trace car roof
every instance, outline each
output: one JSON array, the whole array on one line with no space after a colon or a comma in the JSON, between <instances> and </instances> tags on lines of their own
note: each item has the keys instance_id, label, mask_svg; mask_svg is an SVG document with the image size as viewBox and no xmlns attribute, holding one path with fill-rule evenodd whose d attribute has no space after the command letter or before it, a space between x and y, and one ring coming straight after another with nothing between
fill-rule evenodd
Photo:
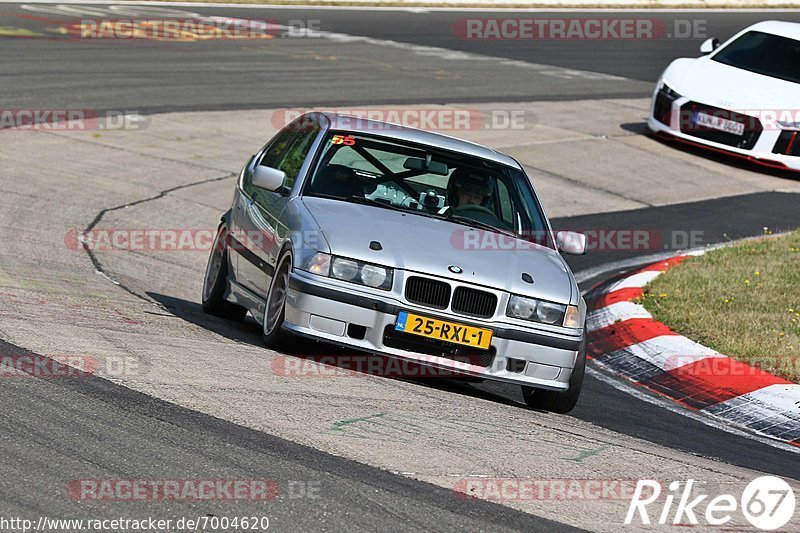
<instances>
[{"instance_id":1,"label":"car roof","mask_svg":"<svg viewBox=\"0 0 800 533\"><path fill-rule=\"evenodd\" d=\"M764 21L751 25L743 31L759 31L789 38L791 39L800 40L800 23L796 23L772 20L770 21Z\"/></svg>"},{"instance_id":2,"label":"car roof","mask_svg":"<svg viewBox=\"0 0 800 533\"><path fill-rule=\"evenodd\" d=\"M520 164L508 155L488 147L472 142L441 134L393 123L373 120L360 116L329 112L318 113L329 121L328 128L362 134L372 135L429 146L441 149L465 154L481 158L522 170Z\"/></svg>"}]
</instances>

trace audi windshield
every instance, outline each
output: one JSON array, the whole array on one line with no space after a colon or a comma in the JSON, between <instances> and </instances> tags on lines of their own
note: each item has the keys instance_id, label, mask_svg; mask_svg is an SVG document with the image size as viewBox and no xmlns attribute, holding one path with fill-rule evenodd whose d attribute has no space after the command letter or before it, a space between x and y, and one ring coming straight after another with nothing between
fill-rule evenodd
<instances>
[{"instance_id":1,"label":"audi windshield","mask_svg":"<svg viewBox=\"0 0 800 533\"><path fill-rule=\"evenodd\" d=\"M744 34L715 54L712 58L715 61L752 72L800 84L800 41L782 36L756 31L751 31Z\"/></svg>"}]
</instances>

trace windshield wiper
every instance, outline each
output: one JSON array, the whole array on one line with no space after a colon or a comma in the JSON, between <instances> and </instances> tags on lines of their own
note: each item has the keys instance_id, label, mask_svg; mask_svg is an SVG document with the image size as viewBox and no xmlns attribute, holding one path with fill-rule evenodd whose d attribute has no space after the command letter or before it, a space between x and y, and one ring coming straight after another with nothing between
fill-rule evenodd
<instances>
[{"instance_id":1,"label":"windshield wiper","mask_svg":"<svg viewBox=\"0 0 800 533\"><path fill-rule=\"evenodd\" d=\"M458 215L451 215L446 219L448 220L455 221L462 224L473 227L499 233L518 238L518 236L509 230L505 230L484 222L478 221L474 219Z\"/></svg>"},{"instance_id":2,"label":"windshield wiper","mask_svg":"<svg viewBox=\"0 0 800 533\"><path fill-rule=\"evenodd\" d=\"M338 199L349 201L360 204L381 207L398 211L405 213L409 213L439 219L448 219L445 216L430 212L407 207L400 206L361 196L351 196L346 198L336 197Z\"/></svg>"},{"instance_id":3,"label":"windshield wiper","mask_svg":"<svg viewBox=\"0 0 800 533\"><path fill-rule=\"evenodd\" d=\"M389 203L387 203L371 199L363 196L353 195L347 197L322 193L316 193L310 196L318 197L367 205L402 211L407 211L402 208Z\"/></svg>"},{"instance_id":4,"label":"windshield wiper","mask_svg":"<svg viewBox=\"0 0 800 533\"><path fill-rule=\"evenodd\" d=\"M390 203L383 202L366 197L362 196L353 195L345 198L339 198L350 202L364 205L368 205L390 209L404 212L408 212L409 210L403 208Z\"/></svg>"}]
</instances>

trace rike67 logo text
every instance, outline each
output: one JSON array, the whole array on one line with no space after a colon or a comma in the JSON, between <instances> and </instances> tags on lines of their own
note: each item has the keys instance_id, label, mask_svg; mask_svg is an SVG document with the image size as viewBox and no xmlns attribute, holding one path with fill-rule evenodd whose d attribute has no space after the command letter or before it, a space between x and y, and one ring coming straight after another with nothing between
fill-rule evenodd
<instances>
[{"instance_id":1,"label":"rike67 logo text","mask_svg":"<svg viewBox=\"0 0 800 533\"><path fill-rule=\"evenodd\" d=\"M782 479L774 476L762 476L751 481L742 492L739 498L731 494L711 495L692 479L683 482L675 481L669 483L666 493L658 481L652 480L638 480L625 520L625 524L638 523L649 525L651 521L659 524L688 525L708 524L714 526L724 525L732 521L735 516L742 516L753 526L762 530L774 530L780 528L789 522L794 515L795 505L795 495L790 485Z\"/></svg>"}]
</instances>

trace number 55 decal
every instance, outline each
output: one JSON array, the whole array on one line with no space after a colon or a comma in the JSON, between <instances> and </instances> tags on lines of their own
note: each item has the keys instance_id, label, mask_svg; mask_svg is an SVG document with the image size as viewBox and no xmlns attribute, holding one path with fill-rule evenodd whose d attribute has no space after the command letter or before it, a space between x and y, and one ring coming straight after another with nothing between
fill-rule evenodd
<instances>
[{"instance_id":1,"label":"number 55 decal","mask_svg":"<svg viewBox=\"0 0 800 533\"><path fill-rule=\"evenodd\" d=\"M354 145L356 141L354 136L350 135L346 136L340 135L334 135L331 140L331 144L340 144L348 146Z\"/></svg>"}]
</instances>

